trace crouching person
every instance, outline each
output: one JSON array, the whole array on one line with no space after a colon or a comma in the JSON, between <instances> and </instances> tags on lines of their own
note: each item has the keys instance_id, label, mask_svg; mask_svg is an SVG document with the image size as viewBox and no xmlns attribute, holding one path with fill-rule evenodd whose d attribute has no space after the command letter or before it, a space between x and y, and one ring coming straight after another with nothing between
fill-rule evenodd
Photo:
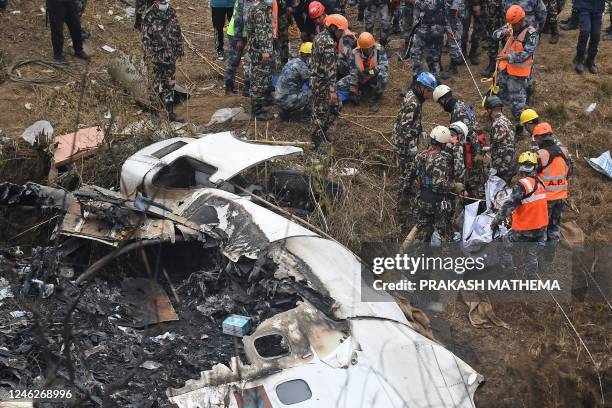
<instances>
[{"instance_id":1,"label":"crouching person","mask_svg":"<svg viewBox=\"0 0 612 408\"><path fill-rule=\"evenodd\" d=\"M312 92L309 87L310 76L309 69L309 64L312 51L312 42L303 42L299 50L300 56L292 59L287 62L279 76L275 88L275 102L280 111L280 116L281 120L289 120L293 115L298 114L310 115L310 105L312 101Z\"/></svg>"},{"instance_id":2,"label":"crouching person","mask_svg":"<svg viewBox=\"0 0 612 408\"><path fill-rule=\"evenodd\" d=\"M502 268L511 271L517 270L514 260L519 251L513 251L514 243L526 243L525 252L523 258L525 262L525 269L530 279L536 278L539 262L539 258L543 252L545 246L548 221L548 211L546 190L544 185L536 174L537 157L535 153L529 151L521 153L518 160L520 178L513 188L510 196L504 203L501 209L492 221L491 226L494 236L502 221L512 213L511 231L504 237L503 243L504 251L502 255Z\"/></svg>"},{"instance_id":3,"label":"crouching person","mask_svg":"<svg viewBox=\"0 0 612 408\"><path fill-rule=\"evenodd\" d=\"M380 108L380 100L383 94L389 79L389 68L387 55L383 47L375 41L373 35L367 32L362 32L357 39L357 46L352 52L352 61L350 74L339 81L338 89L349 92L349 97L353 102L357 104L362 100L365 95L370 94L372 98L369 111L378 112Z\"/></svg>"}]
</instances>

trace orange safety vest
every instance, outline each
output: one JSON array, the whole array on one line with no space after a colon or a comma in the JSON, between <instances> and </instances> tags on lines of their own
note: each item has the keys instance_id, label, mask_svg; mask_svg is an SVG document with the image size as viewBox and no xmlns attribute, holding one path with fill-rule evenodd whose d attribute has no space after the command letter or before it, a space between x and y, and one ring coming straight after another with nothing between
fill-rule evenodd
<instances>
[{"instance_id":1,"label":"orange safety vest","mask_svg":"<svg viewBox=\"0 0 612 408\"><path fill-rule=\"evenodd\" d=\"M275 39L279 38L278 17L278 5L277 0L273 0L272 7L272 19L273 35Z\"/></svg>"},{"instance_id":2,"label":"orange safety vest","mask_svg":"<svg viewBox=\"0 0 612 408\"><path fill-rule=\"evenodd\" d=\"M543 181L547 195L548 200L566 199L568 195L568 179L569 167L566 158L569 157L569 151L564 147L560 147L561 152L566 157L562 157L558 155L551 159L551 153L546 149L539 149L537 152L541 164L542 170L537 176Z\"/></svg>"},{"instance_id":3,"label":"orange safety vest","mask_svg":"<svg viewBox=\"0 0 612 408\"><path fill-rule=\"evenodd\" d=\"M506 70L509 75L520 77L528 77L530 76L533 64L533 56L531 56L526 60L519 63L510 63L510 61L500 60L499 67L500 70ZM502 56L509 56L511 52L521 52L524 50L523 43L530 26L527 26L516 36L511 37L506 43L501 53Z\"/></svg>"},{"instance_id":4,"label":"orange safety vest","mask_svg":"<svg viewBox=\"0 0 612 408\"><path fill-rule=\"evenodd\" d=\"M363 57L360 48L355 48L353 51L354 60L355 64L358 68L360 73L365 73L375 68L378 54L376 47L371 55L369 61L369 67L366 69L364 65ZM368 82L370 78L369 75L362 79L363 83Z\"/></svg>"},{"instance_id":5,"label":"orange safety vest","mask_svg":"<svg viewBox=\"0 0 612 408\"><path fill-rule=\"evenodd\" d=\"M548 211L546 191L541 181L533 177L526 177L519 180L519 183L524 187L526 194L521 201L521 204L515 208L512 214L512 230L521 231L527 231L539 229L548 226Z\"/></svg>"}]
</instances>

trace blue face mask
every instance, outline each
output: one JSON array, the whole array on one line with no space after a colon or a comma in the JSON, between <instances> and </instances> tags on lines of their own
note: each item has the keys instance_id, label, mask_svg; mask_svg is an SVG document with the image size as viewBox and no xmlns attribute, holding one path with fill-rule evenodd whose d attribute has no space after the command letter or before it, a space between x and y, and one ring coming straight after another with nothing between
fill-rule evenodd
<instances>
[{"instance_id":1,"label":"blue face mask","mask_svg":"<svg viewBox=\"0 0 612 408\"><path fill-rule=\"evenodd\" d=\"M162 11L164 12L168 10L169 4L169 3L165 2L167 3L160 3L158 7L160 11Z\"/></svg>"}]
</instances>

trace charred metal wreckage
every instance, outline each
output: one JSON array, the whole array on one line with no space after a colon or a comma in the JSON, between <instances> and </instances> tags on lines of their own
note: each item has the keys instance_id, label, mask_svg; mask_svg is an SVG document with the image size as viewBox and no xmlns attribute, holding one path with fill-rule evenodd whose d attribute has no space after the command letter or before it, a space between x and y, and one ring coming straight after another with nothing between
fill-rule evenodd
<instances>
[{"instance_id":1,"label":"charred metal wreckage","mask_svg":"<svg viewBox=\"0 0 612 408\"><path fill-rule=\"evenodd\" d=\"M250 295L265 299L253 310L262 318L251 334L242 338L246 361L234 356L228 364L217 364L180 388L168 388L165 393L171 402L182 408L227 407L473 407L473 394L484 378L445 348L415 331L392 296L364 292L373 290L362 282L360 261L348 249L253 201L251 196L236 194L249 186L241 185L241 173L259 163L302 153L298 147L261 145L242 141L226 132L206 135L198 139L176 138L152 144L133 155L123 164L120 193L90 185L69 193L34 184L22 186L6 184L0 186L0 203L12 205L26 204L58 208L66 213L56 232L62 236L93 240L117 247L129 241L198 242L205 248L217 247L232 267L241 272L231 278L241 280ZM76 279L76 283L88 278L82 275ZM380 300L367 303L363 298Z\"/></svg>"}]
</instances>

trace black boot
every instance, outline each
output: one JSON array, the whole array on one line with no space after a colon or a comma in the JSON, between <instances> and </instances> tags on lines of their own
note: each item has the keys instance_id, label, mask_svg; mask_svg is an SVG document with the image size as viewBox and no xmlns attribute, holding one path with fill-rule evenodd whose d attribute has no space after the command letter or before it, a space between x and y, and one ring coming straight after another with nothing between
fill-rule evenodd
<instances>
[{"instance_id":1,"label":"black boot","mask_svg":"<svg viewBox=\"0 0 612 408\"><path fill-rule=\"evenodd\" d=\"M169 102L165 104L165 109L168 114L168 118L170 122L176 122L183 123L186 121L181 117L179 116L174 112L173 107L174 106L173 102Z\"/></svg>"},{"instance_id":2,"label":"black boot","mask_svg":"<svg viewBox=\"0 0 612 408\"><path fill-rule=\"evenodd\" d=\"M451 76L459 74L457 68L460 64L456 61L451 60L450 63L448 70L440 74L440 77L445 80L450 78Z\"/></svg>"},{"instance_id":3,"label":"black boot","mask_svg":"<svg viewBox=\"0 0 612 408\"><path fill-rule=\"evenodd\" d=\"M492 77L496 67L496 62L497 64L496 58L489 56L489 63L487 67L484 70L482 74L484 77L488 78Z\"/></svg>"},{"instance_id":4,"label":"black boot","mask_svg":"<svg viewBox=\"0 0 612 408\"><path fill-rule=\"evenodd\" d=\"M479 65L479 60L476 47L472 46L470 50L469 56L470 62L473 65Z\"/></svg>"},{"instance_id":5,"label":"black boot","mask_svg":"<svg viewBox=\"0 0 612 408\"><path fill-rule=\"evenodd\" d=\"M586 64L586 66L592 74L598 74L598 69L595 63L595 57L587 57Z\"/></svg>"},{"instance_id":6,"label":"black boot","mask_svg":"<svg viewBox=\"0 0 612 408\"><path fill-rule=\"evenodd\" d=\"M229 80L226 80L225 83L225 95L229 95L236 94L235 86L233 81Z\"/></svg>"},{"instance_id":7,"label":"black boot","mask_svg":"<svg viewBox=\"0 0 612 408\"><path fill-rule=\"evenodd\" d=\"M576 64L575 69L577 73L582 74L583 74L585 69L584 58L582 57L576 57Z\"/></svg>"},{"instance_id":8,"label":"black boot","mask_svg":"<svg viewBox=\"0 0 612 408\"><path fill-rule=\"evenodd\" d=\"M569 31L570 30L574 30L578 28L578 15L576 10L572 9L572 13L570 18L567 20L561 23L560 28L563 30Z\"/></svg>"},{"instance_id":9,"label":"black boot","mask_svg":"<svg viewBox=\"0 0 612 408\"><path fill-rule=\"evenodd\" d=\"M249 80L245 80L245 82L242 88L242 96L247 97L251 96L250 95L250 82Z\"/></svg>"},{"instance_id":10,"label":"black boot","mask_svg":"<svg viewBox=\"0 0 612 408\"><path fill-rule=\"evenodd\" d=\"M557 24L551 24L551 34L549 39L549 43L552 44L557 44L559 40L559 36L560 37Z\"/></svg>"}]
</instances>

